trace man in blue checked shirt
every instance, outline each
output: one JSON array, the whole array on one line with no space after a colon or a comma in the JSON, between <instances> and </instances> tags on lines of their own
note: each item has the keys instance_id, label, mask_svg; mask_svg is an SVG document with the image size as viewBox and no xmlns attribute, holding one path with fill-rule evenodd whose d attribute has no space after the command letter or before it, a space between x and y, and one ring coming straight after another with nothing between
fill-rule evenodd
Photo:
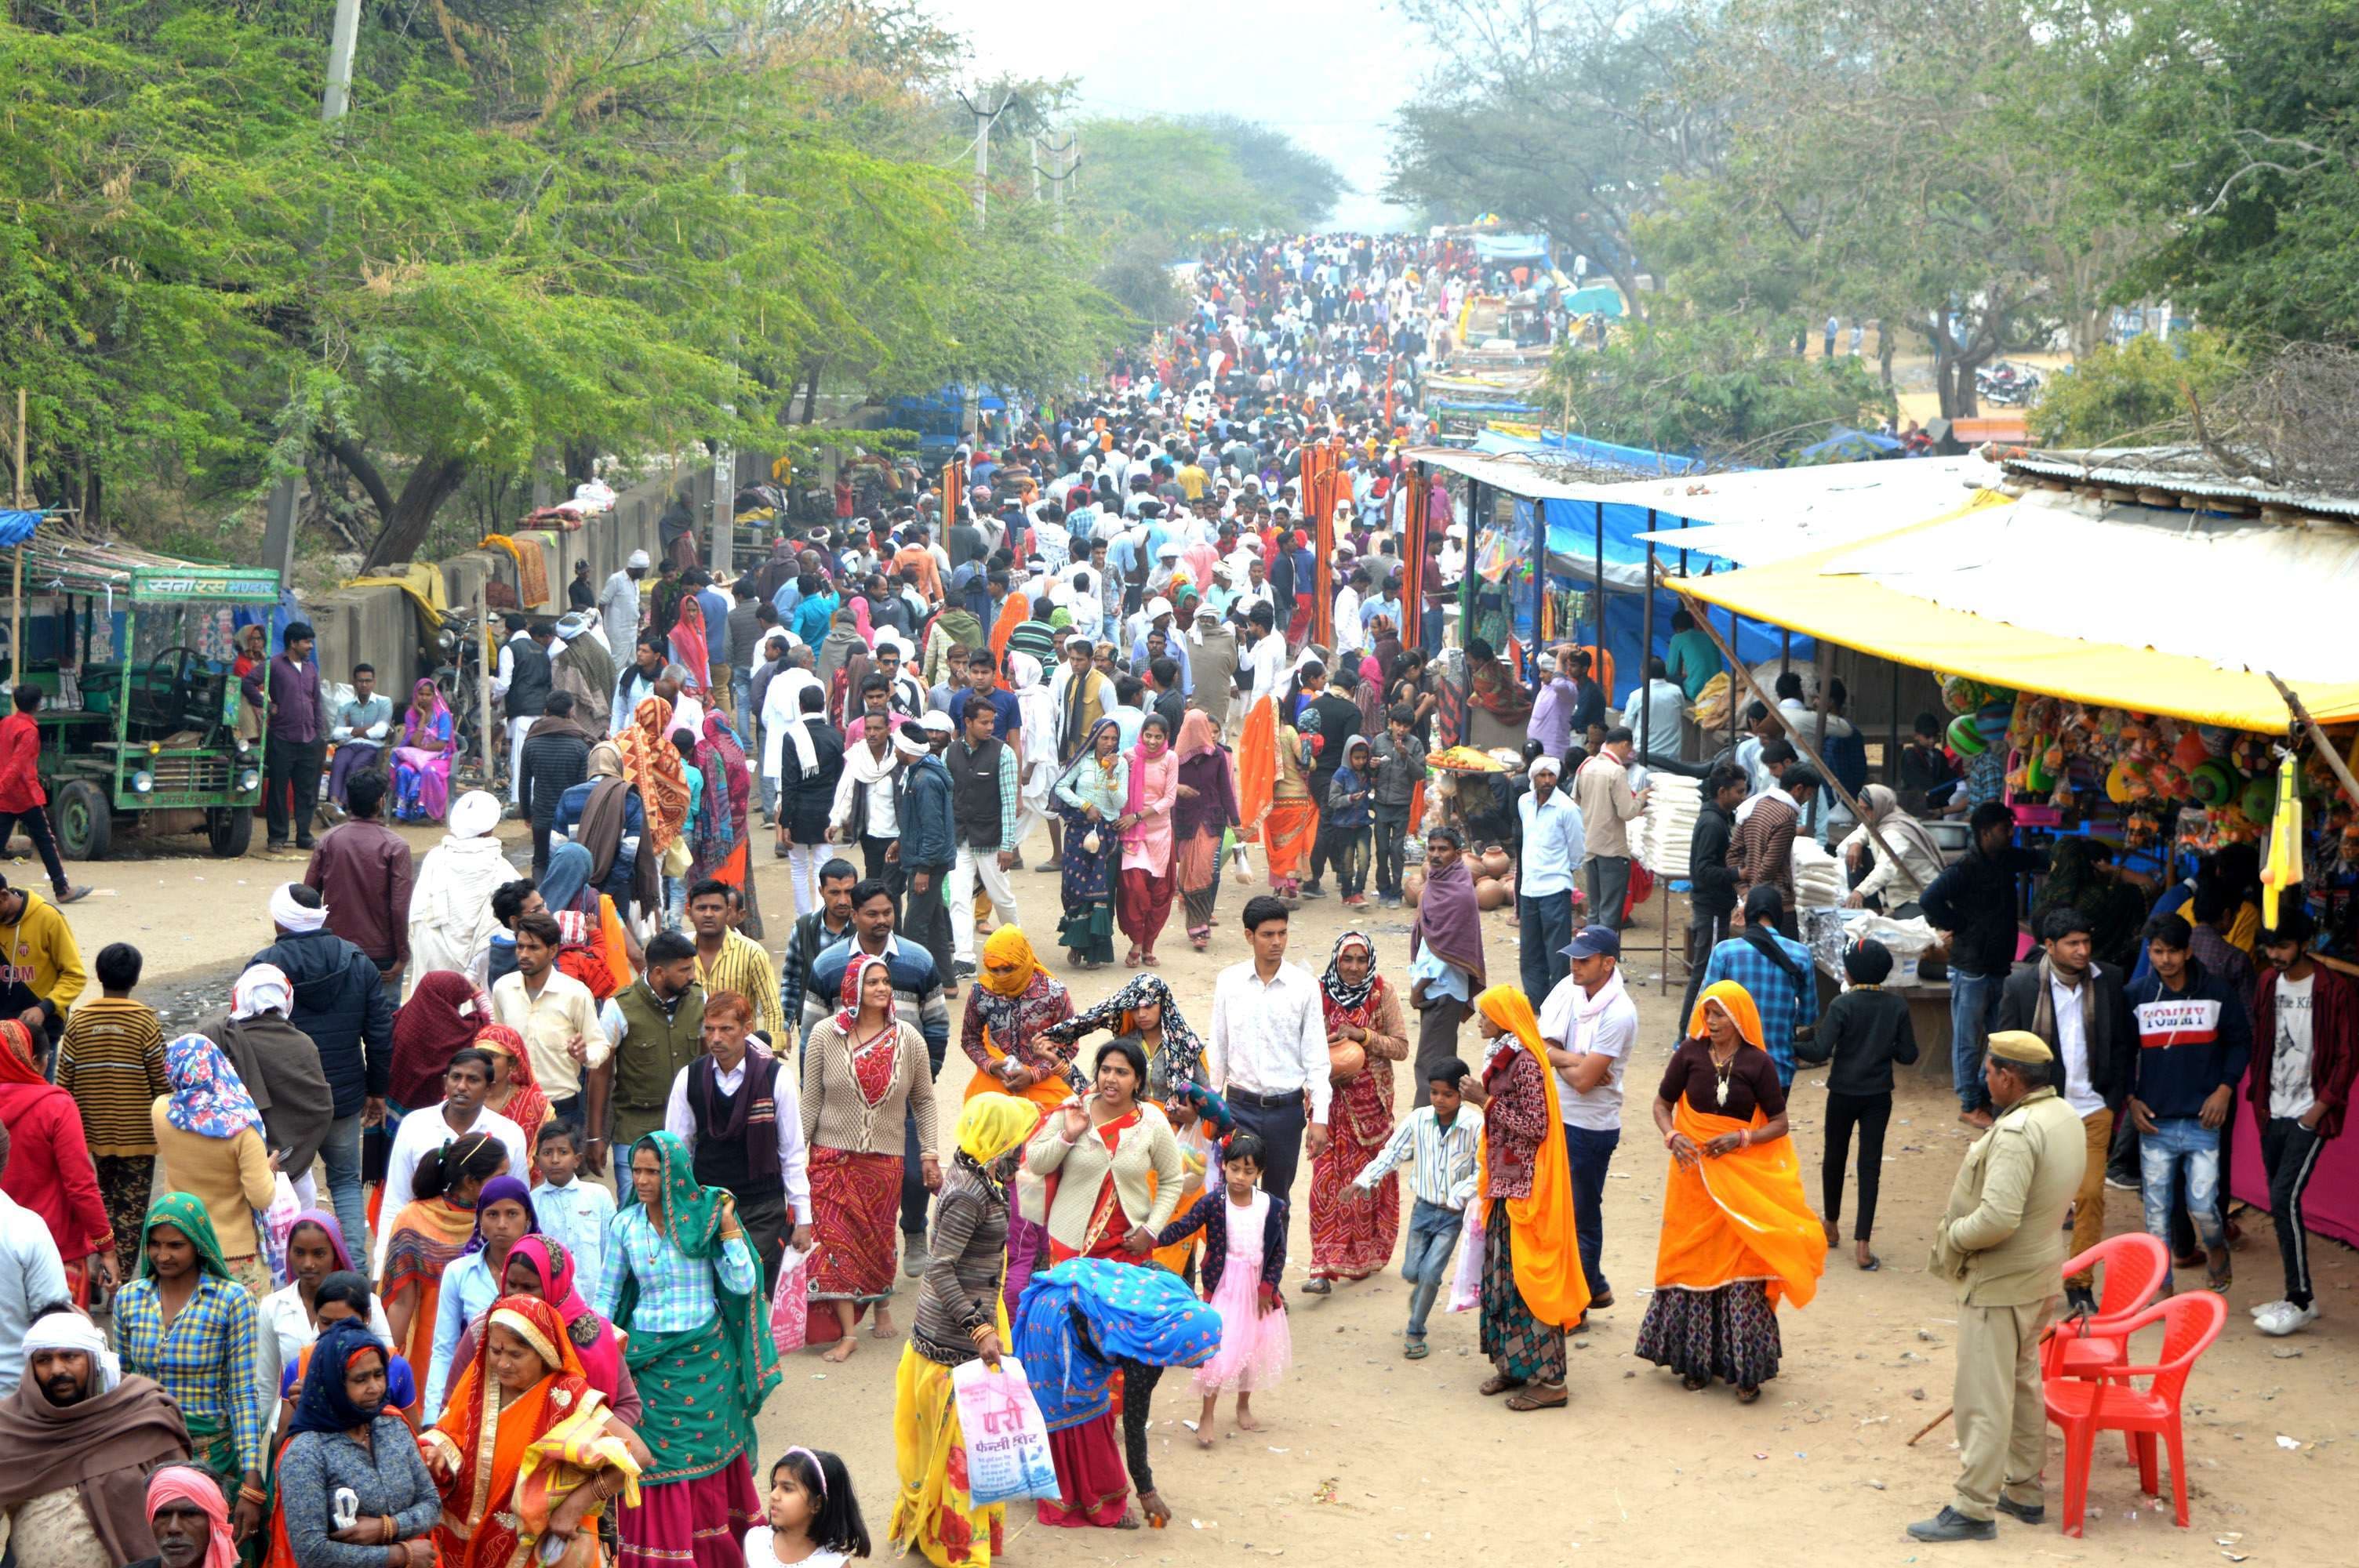
<instances>
[{"instance_id":1,"label":"man in blue checked shirt","mask_svg":"<svg viewBox=\"0 0 2359 1568\"><path fill-rule=\"evenodd\" d=\"M1783 935L1777 927L1783 917L1783 899L1776 886L1761 882L1749 891L1742 907L1740 925L1734 935L1714 946L1703 976L1704 988L1722 980L1735 980L1752 998L1760 1015L1764 1043L1777 1068L1781 1087L1789 1087L1795 1073L1794 1042L1815 1027L1818 1020L1818 994L1811 951L1803 944Z\"/></svg>"}]
</instances>

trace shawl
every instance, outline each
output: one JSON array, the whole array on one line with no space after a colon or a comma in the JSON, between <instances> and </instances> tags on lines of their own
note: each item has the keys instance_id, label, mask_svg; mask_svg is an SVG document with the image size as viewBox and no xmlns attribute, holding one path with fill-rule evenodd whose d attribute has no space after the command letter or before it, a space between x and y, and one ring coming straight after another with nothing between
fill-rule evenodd
<instances>
[{"instance_id":1,"label":"shawl","mask_svg":"<svg viewBox=\"0 0 2359 1568\"><path fill-rule=\"evenodd\" d=\"M554 1238L535 1233L519 1240L510 1251L510 1263L523 1260L537 1276L543 1297L555 1307L592 1386L613 1400L619 1384L622 1356L621 1339L613 1326L590 1307L580 1293L574 1260L570 1250Z\"/></svg>"},{"instance_id":2,"label":"shawl","mask_svg":"<svg viewBox=\"0 0 2359 1568\"><path fill-rule=\"evenodd\" d=\"M1478 987L1485 984L1486 975L1479 911L1471 875L1462 854L1449 868L1430 872L1412 929L1412 957L1429 946L1443 960L1471 972Z\"/></svg>"},{"instance_id":3,"label":"shawl","mask_svg":"<svg viewBox=\"0 0 2359 1568\"><path fill-rule=\"evenodd\" d=\"M684 669L690 677L686 689L701 694L711 687L710 654L701 604L695 591L681 593L675 622L669 633L669 661Z\"/></svg>"},{"instance_id":4,"label":"shawl","mask_svg":"<svg viewBox=\"0 0 2359 1568\"><path fill-rule=\"evenodd\" d=\"M491 913L491 899L497 888L516 876L494 832L470 838L450 833L419 863L412 892L410 918L414 960L419 944L415 934L420 926L437 935L449 957L462 956L467 968L480 972L482 959L499 924ZM460 964L429 963L426 972Z\"/></svg>"},{"instance_id":5,"label":"shawl","mask_svg":"<svg viewBox=\"0 0 2359 1568\"><path fill-rule=\"evenodd\" d=\"M390 1223L379 1278L379 1292L389 1299L411 1282L420 1282L429 1292L439 1292L440 1274L463 1254L475 1225L475 1210L440 1196L414 1200L400 1207ZM413 1357L430 1342L431 1318L421 1325L414 1318L409 1339ZM424 1301L420 1303L419 1316L427 1316Z\"/></svg>"},{"instance_id":6,"label":"shawl","mask_svg":"<svg viewBox=\"0 0 2359 1568\"><path fill-rule=\"evenodd\" d=\"M1000 672L997 682L998 689L1011 689L1006 671L1008 643L1016 626L1028 618L1029 600L1022 593L1011 592L1002 601L989 635L989 645L995 655Z\"/></svg>"},{"instance_id":7,"label":"shawl","mask_svg":"<svg viewBox=\"0 0 2359 1568\"><path fill-rule=\"evenodd\" d=\"M482 1230L483 1212L495 1202L515 1201L525 1209L527 1234L538 1229L538 1222L527 1184L516 1176L503 1174L485 1181L478 1195L473 1210L473 1222L471 1233L462 1250L462 1255L472 1255L483 1250L487 1244Z\"/></svg>"},{"instance_id":8,"label":"shawl","mask_svg":"<svg viewBox=\"0 0 2359 1568\"><path fill-rule=\"evenodd\" d=\"M1503 984L1486 989L1476 999L1477 1009L1506 1032L1501 1044L1510 1041L1538 1060L1546 1105L1545 1130L1535 1149L1529 1196L1506 1198L1515 1285L1529 1314L1540 1324L1568 1328L1582 1320L1591 1299L1578 1249L1567 1148L1557 1133L1560 1116L1556 1074L1550 1069L1530 1002L1518 988ZM1490 1205L1486 1140L1478 1144L1478 1188L1486 1215Z\"/></svg>"},{"instance_id":9,"label":"shawl","mask_svg":"<svg viewBox=\"0 0 2359 1568\"><path fill-rule=\"evenodd\" d=\"M509 1092L505 1104L485 1106L515 1122L524 1134L527 1150L536 1147L539 1129L553 1114L553 1109L538 1083L529 1051L516 1030L495 1022L480 1028L469 1042L476 1047L498 1054L509 1063L508 1078ZM564 918L572 918L570 911Z\"/></svg>"},{"instance_id":10,"label":"shawl","mask_svg":"<svg viewBox=\"0 0 2359 1568\"><path fill-rule=\"evenodd\" d=\"M1150 774L1166 781L1164 791L1176 802L1177 763L1168 746L1149 755L1142 741L1131 751L1125 813L1138 818L1122 837L1125 849L1144 848L1150 831L1146 817L1156 792Z\"/></svg>"},{"instance_id":11,"label":"shawl","mask_svg":"<svg viewBox=\"0 0 2359 1568\"><path fill-rule=\"evenodd\" d=\"M1218 1350L1221 1336L1220 1314L1169 1270L1103 1260L1076 1259L1031 1275L1020 1299L1014 1344L1049 1433L1079 1426L1111 1411L1113 1376L1125 1360L1163 1368L1201 1366Z\"/></svg>"},{"instance_id":12,"label":"shawl","mask_svg":"<svg viewBox=\"0 0 2359 1568\"><path fill-rule=\"evenodd\" d=\"M721 776L726 780L727 814L733 840L745 835L751 797L752 784L748 756L726 720L717 712L707 712L704 728L705 752L702 764L706 773L706 795L709 802L716 795L712 758L717 750Z\"/></svg>"},{"instance_id":13,"label":"shawl","mask_svg":"<svg viewBox=\"0 0 2359 1568\"><path fill-rule=\"evenodd\" d=\"M15 1392L0 1402L0 1507L11 1507L70 1486L77 1487L99 1541L114 1562L131 1562L152 1555L155 1548L145 1500L148 1471L159 1465L187 1459L192 1451L178 1406L157 1383L143 1376L125 1376L114 1388L65 1408L53 1403L29 1368Z\"/></svg>"},{"instance_id":14,"label":"shawl","mask_svg":"<svg viewBox=\"0 0 2359 1568\"><path fill-rule=\"evenodd\" d=\"M180 1231L195 1247L200 1269L228 1281L231 1277L214 1229L201 1200L185 1192L169 1192L158 1195L151 1204L142 1225L139 1255L139 1277L152 1280L154 1272L147 1243L155 1227L168 1225Z\"/></svg>"},{"instance_id":15,"label":"shawl","mask_svg":"<svg viewBox=\"0 0 2359 1568\"><path fill-rule=\"evenodd\" d=\"M266 1144L282 1152L281 1167L289 1172L310 1172L333 1120L333 1098L315 1042L280 1012L264 1012L241 1020L227 1009L201 1019L196 1029L214 1042L262 1115Z\"/></svg>"},{"instance_id":16,"label":"shawl","mask_svg":"<svg viewBox=\"0 0 2359 1568\"><path fill-rule=\"evenodd\" d=\"M558 676L577 698L577 715L585 714L603 737L618 672L612 654L600 637L588 630L568 643L553 663Z\"/></svg>"},{"instance_id":17,"label":"shawl","mask_svg":"<svg viewBox=\"0 0 2359 1568\"><path fill-rule=\"evenodd\" d=\"M308 1432L325 1433L342 1432L370 1425L384 1410L383 1400L375 1409L363 1409L351 1400L344 1383L352 1362L363 1354L374 1354L384 1359L390 1354L364 1318L342 1318L328 1324L320 1333L308 1361L286 1437Z\"/></svg>"},{"instance_id":18,"label":"shawl","mask_svg":"<svg viewBox=\"0 0 2359 1568\"><path fill-rule=\"evenodd\" d=\"M29 1030L21 1022L12 1019L0 1022L0 1082L43 1087L51 1087L37 1063Z\"/></svg>"},{"instance_id":19,"label":"shawl","mask_svg":"<svg viewBox=\"0 0 2359 1568\"><path fill-rule=\"evenodd\" d=\"M299 1212L288 1228L289 1238L295 1230L308 1226L320 1229L329 1243L337 1271L355 1271L355 1265L338 1220L330 1211L317 1208L308 1208Z\"/></svg>"},{"instance_id":20,"label":"shawl","mask_svg":"<svg viewBox=\"0 0 2359 1568\"><path fill-rule=\"evenodd\" d=\"M260 1134L265 1127L255 1102L219 1046L202 1033L190 1033L175 1039L165 1048L166 1072L171 1089L167 1107L167 1120L178 1130L213 1139L232 1139L249 1127Z\"/></svg>"},{"instance_id":21,"label":"shawl","mask_svg":"<svg viewBox=\"0 0 2359 1568\"><path fill-rule=\"evenodd\" d=\"M642 841L657 855L661 855L679 838L686 821L690 798L681 759L667 732L673 707L662 698L651 696L639 701L631 724L619 735L625 780L639 790L647 821Z\"/></svg>"},{"instance_id":22,"label":"shawl","mask_svg":"<svg viewBox=\"0 0 2359 1568\"><path fill-rule=\"evenodd\" d=\"M1330 1028L1340 1016L1344 1022L1364 1026L1367 1021L1357 1014L1380 990L1384 982L1376 971L1375 952L1371 938L1358 930L1347 930L1337 938L1321 982ZM1366 978L1355 986L1343 980L1340 972L1340 958L1347 945L1356 944L1367 952L1370 967Z\"/></svg>"},{"instance_id":23,"label":"shawl","mask_svg":"<svg viewBox=\"0 0 2359 1568\"><path fill-rule=\"evenodd\" d=\"M692 1174L692 1157L683 1140L666 1131L647 1134L632 1146L632 1156L641 1148L652 1150L660 1161L663 1217L658 1228L665 1240L688 1260L711 1263L721 1252L722 1189L699 1184ZM776 1346L767 1328L767 1302L730 1292L715 1272L714 1281L723 1340L734 1365L734 1375L747 1426L781 1378ZM618 1324L628 1322L638 1297L637 1276L626 1271L614 1319ZM635 1183L622 1210L639 1205Z\"/></svg>"},{"instance_id":24,"label":"shawl","mask_svg":"<svg viewBox=\"0 0 2359 1568\"><path fill-rule=\"evenodd\" d=\"M1052 736L1057 729L1056 707L1044 678L1041 660L1021 652L1010 655L1010 676L1018 703L1018 729L1022 734L1037 738L1035 745L1028 751L1024 773L1035 785L1022 790L1026 796L1037 802L1054 775L1056 752L1052 745L1038 743L1038 739Z\"/></svg>"},{"instance_id":25,"label":"shawl","mask_svg":"<svg viewBox=\"0 0 2359 1568\"><path fill-rule=\"evenodd\" d=\"M387 1095L394 1106L406 1112L429 1108L442 1099L442 1080L453 1054L472 1042L493 1015L490 1001L469 976L456 971L444 970L427 973L394 1015L393 1056Z\"/></svg>"},{"instance_id":26,"label":"shawl","mask_svg":"<svg viewBox=\"0 0 2359 1568\"><path fill-rule=\"evenodd\" d=\"M1115 1034L1134 1033L1136 1011L1150 1004L1159 1008L1162 1044L1150 1065L1150 1081L1159 1063L1170 1094L1177 1098L1184 1087L1201 1083L1204 1045L1183 1016L1167 982L1158 975L1138 974L1111 995L1085 1011L1041 1032L1044 1037L1069 1046L1093 1031L1103 1030Z\"/></svg>"},{"instance_id":27,"label":"shawl","mask_svg":"<svg viewBox=\"0 0 2359 1568\"><path fill-rule=\"evenodd\" d=\"M450 719L451 710L432 679L421 679L414 686L412 699L404 721L402 745L412 748L418 747L421 740L448 739L440 731ZM421 708L421 699L427 699L427 706Z\"/></svg>"}]
</instances>

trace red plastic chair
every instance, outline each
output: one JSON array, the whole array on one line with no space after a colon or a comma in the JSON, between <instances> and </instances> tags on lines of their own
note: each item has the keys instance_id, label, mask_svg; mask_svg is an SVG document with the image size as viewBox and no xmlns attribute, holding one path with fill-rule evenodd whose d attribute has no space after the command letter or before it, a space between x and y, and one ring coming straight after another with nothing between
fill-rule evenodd
<instances>
[{"instance_id":1,"label":"red plastic chair","mask_svg":"<svg viewBox=\"0 0 2359 1568\"><path fill-rule=\"evenodd\" d=\"M2066 1377L2101 1379L2114 1375L2127 1355L2123 1324L2147 1305L2170 1279L2170 1260L2167 1248L2148 1233L2137 1231L2109 1238L2062 1265L2065 1277L2103 1265L2098 1312L2078 1323L2060 1320L2043 1351L2043 1378Z\"/></svg>"},{"instance_id":2,"label":"red plastic chair","mask_svg":"<svg viewBox=\"0 0 2359 1568\"><path fill-rule=\"evenodd\" d=\"M2045 1382L2046 1416L2061 1429L2066 1443L2063 1535L2082 1536L2096 1436L2101 1430L2120 1430L2130 1436L2137 1457L2141 1492L2158 1497L2157 1436L2168 1446L2177 1525L2188 1527L2187 1485L2180 1410L2185 1383L2196 1359L2217 1339L2225 1323L2226 1304L2218 1293L2205 1291L2169 1298L2135 1315L2123 1325L2124 1336L2155 1322L2166 1325L2159 1362L2147 1366L2126 1365L2108 1369L2114 1380L2094 1381L2071 1377ZM2147 1387L2139 1390L2129 1379L2150 1378Z\"/></svg>"}]
</instances>

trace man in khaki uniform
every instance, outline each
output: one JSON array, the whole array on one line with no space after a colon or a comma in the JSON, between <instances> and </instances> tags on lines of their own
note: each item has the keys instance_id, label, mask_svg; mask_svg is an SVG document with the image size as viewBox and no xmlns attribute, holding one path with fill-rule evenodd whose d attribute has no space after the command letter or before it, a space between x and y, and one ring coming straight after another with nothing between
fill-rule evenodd
<instances>
[{"instance_id":1,"label":"man in khaki uniform","mask_svg":"<svg viewBox=\"0 0 2359 1568\"><path fill-rule=\"evenodd\" d=\"M2086 1143L2080 1118L2054 1088L2055 1054L2038 1035L2017 1030L1989 1035L1984 1077L1997 1116L1992 1127L1972 1144L1956 1179L1930 1254L1933 1271L1956 1282L1960 1312L1953 1403L1962 1458L1954 1500L1934 1518L1909 1525L1910 1536L1929 1541L1995 1539L1995 1509L2035 1525L2045 1518L2041 1482L2046 1425L2038 1350L2062 1292L2063 1221L2085 1171Z\"/></svg>"}]
</instances>

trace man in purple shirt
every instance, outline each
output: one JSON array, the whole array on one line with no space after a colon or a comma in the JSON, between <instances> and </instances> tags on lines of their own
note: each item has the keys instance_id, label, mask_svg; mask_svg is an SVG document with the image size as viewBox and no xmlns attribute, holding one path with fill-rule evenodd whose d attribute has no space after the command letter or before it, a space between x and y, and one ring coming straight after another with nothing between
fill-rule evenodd
<instances>
[{"instance_id":1,"label":"man in purple shirt","mask_svg":"<svg viewBox=\"0 0 2359 1568\"><path fill-rule=\"evenodd\" d=\"M267 715L265 784L268 850L281 851L288 847L291 816L295 847L308 851L314 846L310 829L315 810L328 722L318 664L312 656L316 635L310 624L293 621L285 628L281 654L249 671L241 683L243 698Z\"/></svg>"},{"instance_id":2,"label":"man in purple shirt","mask_svg":"<svg viewBox=\"0 0 2359 1568\"><path fill-rule=\"evenodd\" d=\"M1578 692L1568 665L1571 650L1560 648L1547 679L1536 697L1527 726L1527 739L1540 744L1541 754L1562 758L1572 744L1571 722Z\"/></svg>"}]
</instances>

